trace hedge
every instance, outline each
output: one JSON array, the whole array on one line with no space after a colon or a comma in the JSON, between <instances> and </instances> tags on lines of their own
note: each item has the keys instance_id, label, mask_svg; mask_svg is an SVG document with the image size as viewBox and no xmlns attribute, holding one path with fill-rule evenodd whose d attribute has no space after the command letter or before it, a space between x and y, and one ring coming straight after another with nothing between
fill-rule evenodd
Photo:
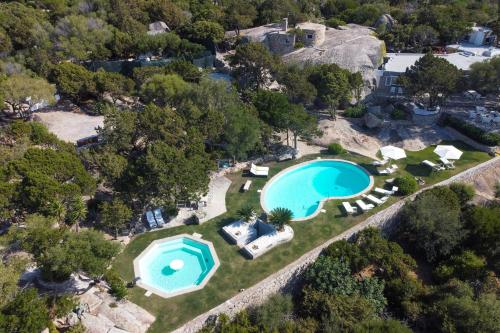
<instances>
[{"instance_id":1,"label":"hedge","mask_svg":"<svg viewBox=\"0 0 500 333\"><path fill-rule=\"evenodd\" d=\"M449 126L453 128L461 133L482 144L489 146L493 146L500 145L500 135L496 133L489 133L485 131L480 128L468 123L461 119L454 117L450 115L444 115L440 122L444 126Z\"/></svg>"}]
</instances>

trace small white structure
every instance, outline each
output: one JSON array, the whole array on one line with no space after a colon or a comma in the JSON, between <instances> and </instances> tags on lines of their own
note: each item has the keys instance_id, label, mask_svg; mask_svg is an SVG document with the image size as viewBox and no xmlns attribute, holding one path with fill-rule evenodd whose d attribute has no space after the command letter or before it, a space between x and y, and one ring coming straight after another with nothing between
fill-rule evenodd
<instances>
[{"instance_id":1,"label":"small white structure","mask_svg":"<svg viewBox=\"0 0 500 333\"><path fill-rule=\"evenodd\" d=\"M425 160L421 163L429 167L433 170L436 171L440 171L445 169L445 168L428 160Z\"/></svg>"},{"instance_id":2,"label":"small white structure","mask_svg":"<svg viewBox=\"0 0 500 333\"><path fill-rule=\"evenodd\" d=\"M342 206L343 206L347 214L353 214L357 212L357 207L353 207L349 202L342 202Z\"/></svg>"},{"instance_id":3,"label":"small white structure","mask_svg":"<svg viewBox=\"0 0 500 333\"><path fill-rule=\"evenodd\" d=\"M383 196L385 197L381 198L380 199L370 194L369 195L363 194L362 197L367 199L377 205L382 205L388 198L388 196Z\"/></svg>"},{"instance_id":4,"label":"small white structure","mask_svg":"<svg viewBox=\"0 0 500 333\"><path fill-rule=\"evenodd\" d=\"M242 189L244 191L248 191L250 188L252 182L251 180L247 180L244 185Z\"/></svg>"},{"instance_id":5,"label":"small white structure","mask_svg":"<svg viewBox=\"0 0 500 333\"><path fill-rule=\"evenodd\" d=\"M374 208L374 205L372 204L366 204L364 201L360 200L356 200L356 203L363 212L369 211L370 210Z\"/></svg>"},{"instance_id":6,"label":"small white structure","mask_svg":"<svg viewBox=\"0 0 500 333\"><path fill-rule=\"evenodd\" d=\"M251 242L244 247L243 246L243 251L247 253L252 259L254 259L260 256L276 246L285 243L289 241L293 238L294 234L293 229L289 226L285 225L283 231L275 230L260 237Z\"/></svg>"}]
</instances>

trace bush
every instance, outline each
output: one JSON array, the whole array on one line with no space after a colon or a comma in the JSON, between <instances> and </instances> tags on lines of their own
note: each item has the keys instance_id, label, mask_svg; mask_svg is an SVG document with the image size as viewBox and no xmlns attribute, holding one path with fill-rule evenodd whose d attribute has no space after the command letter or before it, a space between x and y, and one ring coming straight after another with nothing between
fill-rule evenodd
<instances>
[{"instance_id":1,"label":"bush","mask_svg":"<svg viewBox=\"0 0 500 333\"><path fill-rule=\"evenodd\" d=\"M473 186L463 183L455 183L449 186L449 187L457 196L461 205L463 206L473 198L475 194L475 190Z\"/></svg>"},{"instance_id":2,"label":"bush","mask_svg":"<svg viewBox=\"0 0 500 333\"><path fill-rule=\"evenodd\" d=\"M406 118L406 112L404 110L396 108L396 109L393 110L390 115L392 119L397 120L405 120Z\"/></svg>"},{"instance_id":3,"label":"bush","mask_svg":"<svg viewBox=\"0 0 500 333\"><path fill-rule=\"evenodd\" d=\"M299 49L304 47L304 43L300 41L296 41L296 42L294 46L295 49Z\"/></svg>"},{"instance_id":4,"label":"bush","mask_svg":"<svg viewBox=\"0 0 500 333\"><path fill-rule=\"evenodd\" d=\"M500 135L496 133L489 133L471 124L467 123L461 119L447 115L442 118L440 123L444 126L449 126L455 129L465 135L475 140L480 143L485 145L492 146L500 145Z\"/></svg>"},{"instance_id":5,"label":"bush","mask_svg":"<svg viewBox=\"0 0 500 333\"><path fill-rule=\"evenodd\" d=\"M342 154L346 152L344 148L338 143L333 143L329 145L328 146L328 153L334 155Z\"/></svg>"},{"instance_id":6,"label":"bush","mask_svg":"<svg viewBox=\"0 0 500 333\"><path fill-rule=\"evenodd\" d=\"M106 280L110 287L110 292L115 298L119 300L125 298L127 295L128 291L124 282L120 277L117 272L111 269L106 271L104 275L104 279Z\"/></svg>"},{"instance_id":7,"label":"bush","mask_svg":"<svg viewBox=\"0 0 500 333\"><path fill-rule=\"evenodd\" d=\"M398 188L398 193L402 194L403 195L408 195L415 192L418 188L418 186L417 182L413 177L409 176L401 176L403 177L399 177L395 178L394 183Z\"/></svg>"},{"instance_id":8,"label":"bush","mask_svg":"<svg viewBox=\"0 0 500 333\"><path fill-rule=\"evenodd\" d=\"M343 20L333 17L325 21L325 25L329 27L336 28L337 28L342 25L346 25L346 21L345 23Z\"/></svg>"},{"instance_id":9,"label":"bush","mask_svg":"<svg viewBox=\"0 0 500 333\"><path fill-rule=\"evenodd\" d=\"M360 104L353 106L346 109L343 114L345 117L356 118L361 118L366 112L366 108L364 105Z\"/></svg>"}]
</instances>

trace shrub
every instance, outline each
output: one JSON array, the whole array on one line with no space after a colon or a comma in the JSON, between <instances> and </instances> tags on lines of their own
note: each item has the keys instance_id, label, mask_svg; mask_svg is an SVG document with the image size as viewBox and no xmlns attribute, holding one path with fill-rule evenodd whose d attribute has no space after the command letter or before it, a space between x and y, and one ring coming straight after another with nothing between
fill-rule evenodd
<instances>
[{"instance_id":1,"label":"shrub","mask_svg":"<svg viewBox=\"0 0 500 333\"><path fill-rule=\"evenodd\" d=\"M329 145L328 146L328 153L334 155L336 155L341 154L346 152L344 148L338 143L333 143Z\"/></svg>"},{"instance_id":2,"label":"shrub","mask_svg":"<svg viewBox=\"0 0 500 333\"><path fill-rule=\"evenodd\" d=\"M125 284L116 271L115 271L111 269L105 272L104 277L104 278L108 283L110 287L110 293L119 300L124 298L126 297L128 292Z\"/></svg>"},{"instance_id":3,"label":"shrub","mask_svg":"<svg viewBox=\"0 0 500 333\"><path fill-rule=\"evenodd\" d=\"M475 190L473 186L463 183L455 183L449 186L449 187L457 196L461 205L463 206L464 205L473 198L475 194Z\"/></svg>"},{"instance_id":4,"label":"shrub","mask_svg":"<svg viewBox=\"0 0 500 333\"><path fill-rule=\"evenodd\" d=\"M329 27L336 28L337 28L342 25L346 25L346 21L345 23L343 20L333 17L325 21L325 25Z\"/></svg>"},{"instance_id":5,"label":"shrub","mask_svg":"<svg viewBox=\"0 0 500 333\"><path fill-rule=\"evenodd\" d=\"M353 106L346 109L343 114L345 117L356 118L361 118L366 112L366 108L364 105L360 104Z\"/></svg>"},{"instance_id":6,"label":"shrub","mask_svg":"<svg viewBox=\"0 0 500 333\"><path fill-rule=\"evenodd\" d=\"M467 123L461 119L447 115L442 118L440 123L444 126L449 126L455 129L465 135L475 140L480 143L490 146L500 145L500 135L496 133L489 133L471 124Z\"/></svg>"},{"instance_id":7,"label":"shrub","mask_svg":"<svg viewBox=\"0 0 500 333\"><path fill-rule=\"evenodd\" d=\"M394 183L398 188L398 192L403 195L408 195L415 192L418 189L418 185L416 181L413 177L409 176L401 176L403 177L399 177L395 178Z\"/></svg>"},{"instance_id":8,"label":"shrub","mask_svg":"<svg viewBox=\"0 0 500 333\"><path fill-rule=\"evenodd\" d=\"M295 49L299 49L304 47L304 43L300 41L296 41L296 42L294 46Z\"/></svg>"},{"instance_id":9,"label":"shrub","mask_svg":"<svg viewBox=\"0 0 500 333\"><path fill-rule=\"evenodd\" d=\"M392 119L397 120L405 120L406 118L406 112L404 110L396 108L396 109L393 110L390 115Z\"/></svg>"}]
</instances>

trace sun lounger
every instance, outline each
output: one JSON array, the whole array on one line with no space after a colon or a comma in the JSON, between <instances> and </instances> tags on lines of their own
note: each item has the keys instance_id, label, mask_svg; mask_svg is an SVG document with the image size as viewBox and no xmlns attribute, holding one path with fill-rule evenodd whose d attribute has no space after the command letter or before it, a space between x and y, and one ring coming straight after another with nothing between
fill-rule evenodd
<instances>
[{"instance_id":1,"label":"sun lounger","mask_svg":"<svg viewBox=\"0 0 500 333\"><path fill-rule=\"evenodd\" d=\"M387 190L380 188L376 187L374 190L374 192L381 194L387 195L391 195L398 191L398 187L394 186L393 185L392 190Z\"/></svg>"},{"instance_id":2,"label":"sun lounger","mask_svg":"<svg viewBox=\"0 0 500 333\"><path fill-rule=\"evenodd\" d=\"M455 168L455 167L452 161L449 160L443 157L441 157L440 160L443 164L445 168L451 169Z\"/></svg>"},{"instance_id":3,"label":"sun lounger","mask_svg":"<svg viewBox=\"0 0 500 333\"><path fill-rule=\"evenodd\" d=\"M146 219L148 223L148 226L152 229L157 227L157 224L154 218L153 212L151 211L147 211L146 214Z\"/></svg>"},{"instance_id":4,"label":"sun lounger","mask_svg":"<svg viewBox=\"0 0 500 333\"><path fill-rule=\"evenodd\" d=\"M361 200L356 200L356 203L363 212L370 210L374 208L374 205L372 204L367 204Z\"/></svg>"},{"instance_id":5,"label":"sun lounger","mask_svg":"<svg viewBox=\"0 0 500 333\"><path fill-rule=\"evenodd\" d=\"M394 173L397 169L398 168L397 165L393 165L392 167L389 167L385 169L381 170L378 171L378 173L382 175L385 174L390 174Z\"/></svg>"},{"instance_id":6,"label":"sun lounger","mask_svg":"<svg viewBox=\"0 0 500 333\"><path fill-rule=\"evenodd\" d=\"M382 175L387 174L389 174L389 170L386 168L387 169L379 170L378 169L378 174Z\"/></svg>"},{"instance_id":7,"label":"sun lounger","mask_svg":"<svg viewBox=\"0 0 500 333\"><path fill-rule=\"evenodd\" d=\"M153 211L155 220L156 220L158 227L163 227L165 223L164 219L163 218L161 213L161 209L159 208L158 208Z\"/></svg>"},{"instance_id":8,"label":"sun lounger","mask_svg":"<svg viewBox=\"0 0 500 333\"><path fill-rule=\"evenodd\" d=\"M432 169L437 171L444 170L445 168L434 163L430 161L426 160L422 161L422 163L423 164L432 168Z\"/></svg>"},{"instance_id":9,"label":"sun lounger","mask_svg":"<svg viewBox=\"0 0 500 333\"><path fill-rule=\"evenodd\" d=\"M257 166L252 163L251 166L250 173L256 176L268 176L269 168L270 167L267 167Z\"/></svg>"},{"instance_id":10,"label":"sun lounger","mask_svg":"<svg viewBox=\"0 0 500 333\"><path fill-rule=\"evenodd\" d=\"M386 178L385 183L390 184L392 184L394 182L395 178L389 178L391 179L387 179Z\"/></svg>"},{"instance_id":11,"label":"sun lounger","mask_svg":"<svg viewBox=\"0 0 500 333\"><path fill-rule=\"evenodd\" d=\"M357 212L357 207L353 207L349 202L342 202L342 205L347 213L348 214L353 214Z\"/></svg>"},{"instance_id":12,"label":"sun lounger","mask_svg":"<svg viewBox=\"0 0 500 333\"><path fill-rule=\"evenodd\" d=\"M242 191L248 191L250 187L252 182L251 180L247 180L244 185L242 189L244 190Z\"/></svg>"},{"instance_id":13,"label":"sun lounger","mask_svg":"<svg viewBox=\"0 0 500 333\"><path fill-rule=\"evenodd\" d=\"M367 195L363 194L362 197L365 198L374 203L377 205L381 205L388 199L383 200L376 197L370 194L371 195Z\"/></svg>"}]
</instances>

